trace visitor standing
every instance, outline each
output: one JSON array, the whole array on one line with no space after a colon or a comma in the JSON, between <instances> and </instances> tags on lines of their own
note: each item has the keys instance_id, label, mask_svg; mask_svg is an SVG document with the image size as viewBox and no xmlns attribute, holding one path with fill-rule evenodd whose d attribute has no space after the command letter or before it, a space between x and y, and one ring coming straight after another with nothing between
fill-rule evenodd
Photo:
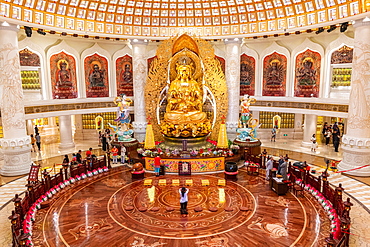
<instances>
[{"instance_id":1,"label":"visitor standing","mask_svg":"<svg viewBox=\"0 0 370 247\"><path fill-rule=\"evenodd\" d=\"M284 159L282 155L280 155L278 162L278 169L277 174L281 175L281 166L283 162L284 164Z\"/></svg>"},{"instance_id":2,"label":"visitor standing","mask_svg":"<svg viewBox=\"0 0 370 247\"><path fill-rule=\"evenodd\" d=\"M101 131L99 131L98 135L99 133L99 136L98 139L99 137L98 142L98 146L102 146L102 137L103 135Z\"/></svg>"},{"instance_id":3,"label":"visitor standing","mask_svg":"<svg viewBox=\"0 0 370 247\"><path fill-rule=\"evenodd\" d=\"M39 130L36 124L34 128L35 131L35 135L39 134Z\"/></svg>"},{"instance_id":4,"label":"visitor standing","mask_svg":"<svg viewBox=\"0 0 370 247\"><path fill-rule=\"evenodd\" d=\"M283 180L288 180L287 173L288 164L288 160L286 157L285 159L281 166L280 172L283 178Z\"/></svg>"},{"instance_id":5,"label":"visitor standing","mask_svg":"<svg viewBox=\"0 0 370 247\"><path fill-rule=\"evenodd\" d=\"M180 210L181 214L188 214L187 210L188 196L189 189L184 187L183 186L180 190L179 188L180 198Z\"/></svg>"},{"instance_id":6,"label":"visitor standing","mask_svg":"<svg viewBox=\"0 0 370 247\"><path fill-rule=\"evenodd\" d=\"M271 132L271 142L274 141L275 143L276 139L276 130L274 127Z\"/></svg>"},{"instance_id":7,"label":"visitor standing","mask_svg":"<svg viewBox=\"0 0 370 247\"><path fill-rule=\"evenodd\" d=\"M35 137L36 140L36 144L38 148L38 151L41 151L41 138L38 132Z\"/></svg>"},{"instance_id":8,"label":"visitor standing","mask_svg":"<svg viewBox=\"0 0 370 247\"><path fill-rule=\"evenodd\" d=\"M30 135L31 141L31 146L32 144L31 148L31 152L36 152L36 146L35 148L36 141L35 136L34 138L33 134Z\"/></svg>"},{"instance_id":9,"label":"visitor standing","mask_svg":"<svg viewBox=\"0 0 370 247\"><path fill-rule=\"evenodd\" d=\"M332 132L330 127L328 127L325 133L325 142L327 146L330 142L330 139L332 135Z\"/></svg>"},{"instance_id":10,"label":"visitor standing","mask_svg":"<svg viewBox=\"0 0 370 247\"><path fill-rule=\"evenodd\" d=\"M158 153L157 155L154 159L154 164L155 172L156 176L159 176L160 168L161 159Z\"/></svg>"},{"instance_id":11,"label":"visitor standing","mask_svg":"<svg viewBox=\"0 0 370 247\"><path fill-rule=\"evenodd\" d=\"M124 164L126 159L126 149L124 145L122 143L121 146L121 163Z\"/></svg>"},{"instance_id":12,"label":"visitor standing","mask_svg":"<svg viewBox=\"0 0 370 247\"><path fill-rule=\"evenodd\" d=\"M316 152L316 150L318 146L317 142L315 141L317 140L313 140L312 144L311 145L311 152Z\"/></svg>"},{"instance_id":13,"label":"visitor standing","mask_svg":"<svg viewBox=\"0 0 370 247\"><path fill-rule=\"evenodd\" d=\"M86 156L87 158L91 158L92 154L92 150L91 146L87 152L86 150Z\"/></svg>"},{"instance_id":14,"label":"visitor standing","mask_svg":"<svg viewBox=\"0 0 370 247\"><path fill-rule=\"evenodd\" d=\"M335 152L338 152L339 145L340 139L340 130L336 122L333 127L333 134L332 132L333 139L333 143Z\"/></svg>"},{"instance_id":15,"label":"visitor standing","mask_svg":"<svg viewBox=\"0 0 370 247\"><path fill-rule=\"evenodd\" d=\"M113 164L117 164L118 152L119 151L117 147L115 146L113 146L113 148L111 150L113 162Z\"/></svg>"},{"instance_id":16,"label":"visitor standing","mask_svg":"<svg viewBox=\"0 0 370 247\"><path fill-rule=\"evenodd\" d=\"M102 145L102 149L103 151L107 151L107 138L106 134L103 134L101 139Z\"/></svg>"},{"instance_id":17,"label":"visitor standing","mask_svg":"<svg viewBox=\"0 0 370 247\"><path fill-rule=\"evenodd\" d=\"M80 149L76 155L76 159L77 163L82 163L82 152Z\"/></svg>"},{"instance_id":18,"label":"visitor standing","mask_svg":"<svg viewBox=\"0 0 370 247\"><path fill-rule=\"evenodd\" d=\"M65 155L63 160L63 164L69 164L70 160L69 162L69 158L68 155Z\"/></svg>"},{"instance_id":19,"label":"visitor standing","mask_svg":"<svg viewBox=\"0 0 370 247\"><path fill-rule=\"evenodd\" d=\"M269 180L271 176L271 171L273 168L273 161L274 161L272 156L270 156L270 157L266 164L266 180Z\"/></svg>"}]
</instances>

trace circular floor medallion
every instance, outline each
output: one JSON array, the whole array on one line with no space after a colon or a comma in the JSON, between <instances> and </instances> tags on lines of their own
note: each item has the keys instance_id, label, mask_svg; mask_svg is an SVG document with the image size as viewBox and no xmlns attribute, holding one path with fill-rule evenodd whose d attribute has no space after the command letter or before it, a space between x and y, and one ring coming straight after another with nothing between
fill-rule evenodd
<instances>
[{"instance_id":1,"label":"circular floor medallion","mask_svg":"<svg viewBox=\"0 0 370 247\"><path fill-rule=\"evenodd\" d=\"M188 199L188 213L187 217L181 217L179 199L180 201L179 187L170 185L164 186L156 186L158 183L158 178L153 179L153 187L145 187L142 181L137 181L121 188L114 193L108 203L108 211L113 220L123 227L130 230L141 234L163 238L198 238L202 236L211 236L232 230L240 226L250 219L254 212L253 210L245 211L239 209L247 206L250 210L255 208L255 201L251 193L243 187L235 183L230 182L224 187L217 186L218 178L211 176L192 176L194 185L189 187ZM209 179L211 186L201 186L201 179ZM131 206L135 208L130 211L125 209ZM151 232L142 230L150 228ZM143 208L147 208L144 212ZM167 210L170 208L174 210Z\"/></svg>"}]
</instances>

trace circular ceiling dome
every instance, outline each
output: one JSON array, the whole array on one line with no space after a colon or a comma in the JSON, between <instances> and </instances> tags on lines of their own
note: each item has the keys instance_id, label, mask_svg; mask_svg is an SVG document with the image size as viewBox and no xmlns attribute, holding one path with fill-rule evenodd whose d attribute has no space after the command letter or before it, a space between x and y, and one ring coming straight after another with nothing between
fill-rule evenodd
<instances>
[{"instance_id":1,"label":"circular ceiling dome","mask_svg":"<svg viewBox=\"0 0 370 247\"><path fill-rule=\"evenodd\" d=\"M205 37L233 36L269 32L282 32L283 30L322 24L327 22L336 21L362 13L366 11L363 1L331 0L272 0L268 1L256 0L224 0L220 1L212 0L132 0L6 0L1 2L0 16L12 19L23 25L33 23L35 27L79 33L91 33L115 35L154 37L168 37L185 32Z\"/></svg>"}]
</instances>

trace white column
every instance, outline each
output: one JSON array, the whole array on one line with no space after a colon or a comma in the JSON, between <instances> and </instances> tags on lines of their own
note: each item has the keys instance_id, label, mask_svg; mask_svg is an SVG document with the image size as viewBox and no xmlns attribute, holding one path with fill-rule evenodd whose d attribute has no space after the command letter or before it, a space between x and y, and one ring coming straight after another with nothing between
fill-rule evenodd
<instances>
[{"instance_id":1,"label":"white column","mask_svg":"<svg viewBox=\"0 0 370 247\"><path fill-rule=\"evenodd\" d=\"M228 92L228 114L226 120L227 133L230 140L234 140L236 137L236 129L238 126L239 117L240 99L240 50L241 42L237 39L233 39L231 40L225 41L226 49L226 70L225 74L227 84Z\"/></svg>"},{"instance_id":2,"label":"white column","mask_svg":"<svg viewBox=\"0 0 370 247\"><path fill-rule=\"evenodd\" d=\"M2 123L4 134L4 138L0 140L0 142L4 156L4 163L0 170L1 175L6 176L15 176L25 174L29 172L31 163L31 151L30 138L26 133L26 124L24 108L22 84L20 74L19 50L18 45L18 32L19 30L16 25L9 24L5 22L0 22L0 91Z\"/></svg>"},{"instance_id":3,"label":"white column","mask_svg":"<svg viewBox=\"0 0 370 247\"><path fill-rule=\"evenodd\" d=\"M71 115L66 115L62 116L59 116L59 123L60 139L60 143L59 148L61 149L74 148L75 146L75 144L73 140L72 131L72 126Z\"/></svg>"},{"instance_id":4,"label":"white column","mask_svg":"<svg viewBox=\"0 0 370 247\"><path fill-rule=\"evenodd\" d=\"M75 125L76 131L74 137L75 140L83 140L83 127L82 114L77 114L79 115L75 115Z\"/></svg>"},{"instance_id":5,"label":"white column","mask_svg":"<svg viewBox=\"0 0 370 247\"><path fill-rule=\"evenodd\" d=\"M134 122L132 123L134 128L134 136L137 140L142 141L145 139L146 123L147 125L145 110L144 88L146 83L147 69L146 53L147 43L143 40L138 40L134 39L136 40L131 41L133 52L133 72L134 76L133 80L134 102Z\"/></svg>"},{"instance_id":6,"label":"white column","mask_svg":"<svg viewBox=\"0 0 370 247\"><path fill-rule=\"evenodd\" d=\"M317 126L317 115L310 114L306 114L305 116L304 125L304 130L303 137L302 146L310 146L311 144L311 140L310 140L313 134L316 134Z\"/></svg>"},{"instance_id":7,"label":"white column","mask_svg":"<svg viewBox=\"0 0 370 247\"><path fill-rule=\"evenodd\" d=\"M339 170L344 171L357 168L366 165L370 164L370 81L370 56L369 52L370 42L370 22L359 20L354 25L355 30L354 39L354 50L352 71L351 88L347 127L347 134L343 136L342 140L343 160L338 166ZM347 172L347 174L358 176L370 176L370 167L367 167Z\"/></svg>"}]
</instances>

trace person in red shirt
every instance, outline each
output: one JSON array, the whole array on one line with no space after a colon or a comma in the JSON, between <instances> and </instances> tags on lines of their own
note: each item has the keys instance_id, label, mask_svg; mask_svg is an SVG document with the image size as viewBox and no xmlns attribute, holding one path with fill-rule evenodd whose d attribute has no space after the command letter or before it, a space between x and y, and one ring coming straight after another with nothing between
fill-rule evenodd
<instances>
[{"instance_id":1,"label":"person in red shirt","mask_svg":"<svg viewBox=\"0 0 370 247\"><path fill-rule=\"evenodd\" d=\"M92 153L92 148L89 148L88 152L87 150L86 153L86 157L89 158L91 157Z\"/></svg>"},{"instance_id":2,"label":"person in red shirt","mask_svg":"<svg viewBox=\"0 0 370 247\"><path fill-rule=\"evenodd\" d=\"M118 152L119 151L117 147L115 146L113 146L113 148L111 150L113 162L113 164L117 164Z\"/></svg>"},{"instance_id":3,"label":"person in red shirt","mask_svg":"<svg viewBox=\"0 0 370 247\"><path fill-rule=\"evenodd\" d=\"M156 176L159 176L160 168L161 159L159 155L159 153L154 159L154 167Z\"/></svg>"}]
</instances>

